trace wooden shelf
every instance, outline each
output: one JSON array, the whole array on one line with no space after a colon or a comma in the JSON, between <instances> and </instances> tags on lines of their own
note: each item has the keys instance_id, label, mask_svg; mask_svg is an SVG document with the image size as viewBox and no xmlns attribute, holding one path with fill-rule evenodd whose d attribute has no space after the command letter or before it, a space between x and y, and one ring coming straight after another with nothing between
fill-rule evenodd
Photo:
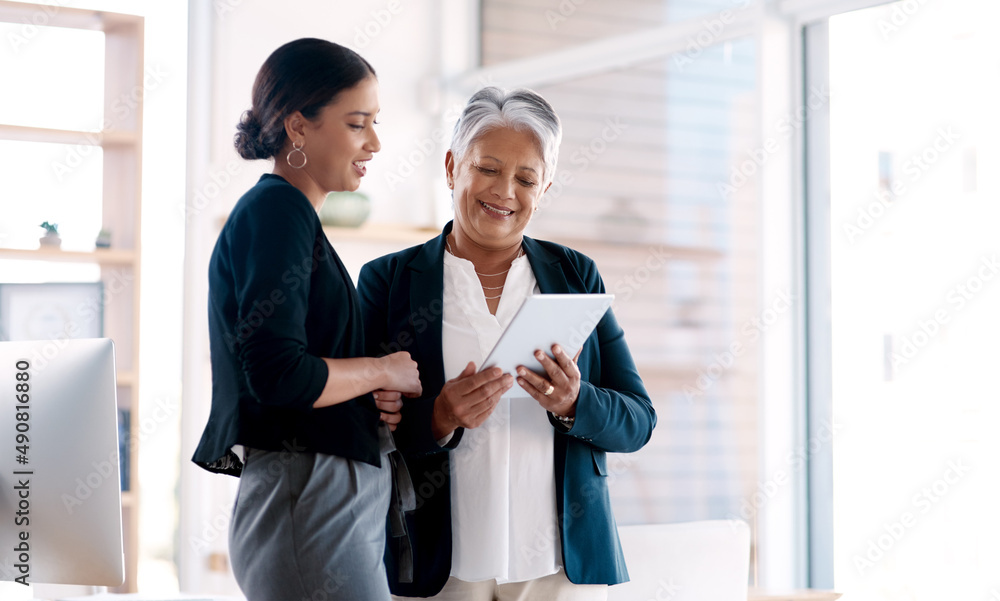
<instances>
[{"instance_id":1,"label":"wooden shelf","mask_svg":"<svg viewBox=\"0 0 1000 601\"><path fill-rule=\"evenodd\" d=\"M0 139L4 140L76 145L103 146L114 146L133 145L139 143L139 135L135 132L110 130L106 131L87 131L54 129L4 124L0 124Z\"/></svg>"},{"instance_id":2,"label":"wooden shelf","mask_svg":"<svg viewBox=\"0 0 1000 601\"><path fill-rule=\"evenodd\" d=\"M57 7L44 12L46 26L59 27L100 31L104 28L105 20L105 13L91 10L62 7ZM37 13L42 11L45 7L28 5L17 2L0 2L0 22L20 23L25 22Z\"/></svg>"},{"instance_id":3,"label":"wooden shelf","mask_svg":"<svg viewBox=\"0 0 1000 601\"><path fill-rule=\"evenodd\" d=\"M440 228L421 227L399 224L366 223L356 228L349 228L324 226L324 231L334 246L338 240L353 241L384 242L411 242L415 244L421 244L440 234Z\"/></svg>"},{"instance_id":4,"label":"wooden shelf","mask_svg":"<svg viewBox=\"0 0 1000 601\"><path fill-rule=\"evenodd\" d=\"M92 263L102 265L134 265L136 261L136 251L121 249L96 249L92 251L77 251L45 248L33 249L22 249L0 248L0 259L79 263Z\"/></svg>"}]
</instances>

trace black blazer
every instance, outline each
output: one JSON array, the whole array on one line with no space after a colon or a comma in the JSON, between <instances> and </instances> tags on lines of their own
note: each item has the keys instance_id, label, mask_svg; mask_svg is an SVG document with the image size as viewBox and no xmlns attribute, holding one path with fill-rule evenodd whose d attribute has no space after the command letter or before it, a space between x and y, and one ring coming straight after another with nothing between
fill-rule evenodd
<instances>
[{"instance_id":1,"label":"black blazer","mask_svg":"<svg viewBox=\"0 0 1000 601\"><path fill-rule=\"evenodd\" d=\"M326 385L329 370L322 358L346 358L364 355L364 339L357 293L344 266L326 238L314 207L300 191L278 175L266 174L237 202L220 235L209 264L209 331L213 382L212 409L193 461L211 471L239 475L243 463L229 450L235 443L270 451L323 452L379 465L378 411L370 394L319 410L311 407Z\"/></svg>"},{"instance_id":2,"label":"black blazer","mask_svg":"<svg viewBox=\"0 0 1000 601\"><path fill-rule=\"evenodd\" d=\"M424 396L404 400L403 418L394 438L408 465L416 493L417 509L406 516L413 551L414 583L399 583L397 577L398 539L388 538L386 560L392 593L407 596L432 596L441 590L450 575L452 548L449 449L461 444L463 429L459 429L444 449L433 438L430 426L434 400L445 382L442 360L443 262L446 235L452 230L449 222L440 236L427 243L379 258L363 266L358 284L369 354L377 355L406 349L419 364ZM559 517L563 563L570 581L580 584L615 584L629 580L610 504L607 486L606 452L630 452L638 450L650 439L656 416L613 312L609 310L583 347L578 362L582 378L574 426L568 431L549 416L556 433L554 440L557 513ZM592 260L565 246L524 237L523 245L541 293L602 293L606 289Z\"/></svg>"}]
</instances>

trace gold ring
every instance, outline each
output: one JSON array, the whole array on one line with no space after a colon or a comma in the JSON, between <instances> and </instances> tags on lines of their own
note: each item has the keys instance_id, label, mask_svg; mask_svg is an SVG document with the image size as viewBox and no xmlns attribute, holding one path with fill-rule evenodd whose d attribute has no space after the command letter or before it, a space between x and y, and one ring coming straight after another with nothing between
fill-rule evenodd
<instances>
[{"instance_id":1,"label":"gold ring","mask_svg":"<svg viewBox=\"0 0 1000 601\"><path fill-rule=\"evenodd\" d=\"M554 390L554 386L550 384L548 388L543 394L546 396L548 396L552 394Z\"/></svg>"}]
</instances>

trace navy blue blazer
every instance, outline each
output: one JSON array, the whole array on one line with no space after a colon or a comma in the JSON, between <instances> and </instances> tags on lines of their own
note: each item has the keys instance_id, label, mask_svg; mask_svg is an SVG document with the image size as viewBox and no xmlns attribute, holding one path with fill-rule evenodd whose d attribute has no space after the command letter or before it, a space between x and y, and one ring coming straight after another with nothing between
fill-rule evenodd
<instances>
[{"instance_id":1,"label":"navy blue blazer","mask_svg":"<svg viewBox=\"0 0 1000 601\"><path fill-rule=\"evenodd\" d=\"M408 465L416 493L417 509L405 516L413 552L414 582L401 584L397 578L398 539L387 538L386 563L393 594L424 597L439 593L450 575L452 547L449 450L461 444L463 429L457 430L445 449L438 445L430 430L433 403L445 382L442 359L443 269L445 238L452 228L449 222L440 236L425 243L375 260L363 266L358 282L368 353L376 356L405 349L418 362L423 388L421 398L403 400L402 420L394 438ZM613 312L609 310L583 347L578 363L582 376L574 426L568 431L553 418L557 513L559 517L563 563L569 580L579 584L615 584L629 580L612 512L607 485L606 452L633 452L646 445L656 422L655 413ZM523 237L523 248L542 293L602 293L606 290L593 260L562 245Z\"/></svg>"},{"instance_id":2,"label":"navy blue blazer","mask_svg":"<svg viewBox=\"0 0 1000 601\"><path fill-rule=\"evenodd\" d=\"M316 212L304 194L278 175L264 174L235 206L219 236L209 264L209 328L212 374L212 408L192 461L208 470L239 476L243 462L229 449L236 444L269 451L319 452L379 465L378 411L371 393L324 408L312 408L328 381L328 369L322 358L349 358L363 355L365 345L358 300L349 275L324 233Z\"/></svg>"}]
</instances>

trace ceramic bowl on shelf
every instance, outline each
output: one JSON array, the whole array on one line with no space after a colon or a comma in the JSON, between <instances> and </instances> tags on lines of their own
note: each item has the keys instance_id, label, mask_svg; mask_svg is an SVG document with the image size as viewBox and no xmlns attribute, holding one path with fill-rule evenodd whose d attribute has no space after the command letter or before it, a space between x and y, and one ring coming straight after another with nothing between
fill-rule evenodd
<instances>
[{"instance_id":1,"label":"ceramic bowl on shelf","mask_svg":"<svg viewBox=\"0 0 1000 601\"><path fill-rule=\"evenodd\" d=\"M369 217L371 206L369 198L363 193L346 191L344 192L332 192L328 194L322 207L319 212L320 221L324 226L341 227L359 227Z\"/></svg>"}]
</instances>

